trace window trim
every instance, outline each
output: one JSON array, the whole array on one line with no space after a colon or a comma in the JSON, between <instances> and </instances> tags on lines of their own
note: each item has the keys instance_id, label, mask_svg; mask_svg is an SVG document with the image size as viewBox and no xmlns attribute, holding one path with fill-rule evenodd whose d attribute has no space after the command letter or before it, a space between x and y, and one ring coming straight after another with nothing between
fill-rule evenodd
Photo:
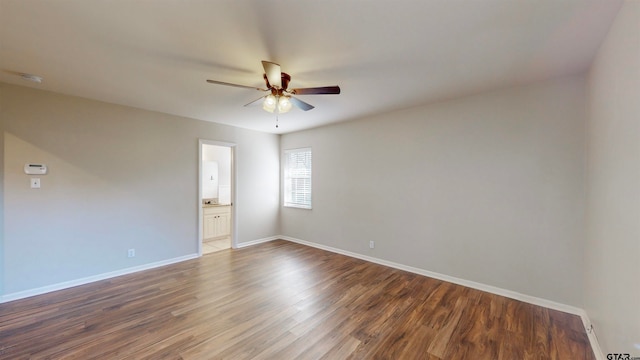
<instances>
[{"instance_id":1,"label":"window trim","mask_svg":"<svg viewBox=\"0 0 640 360\"><path fill-rule=\"evenodd\" d=\"M306 147L302 148L286 149L283 152L284 163L283 170L283 206L285 207L311 210L313 202L312 180L313 176L313 155L311 147ZM293 191L288 189L288 182L291 177L289 175L289 154L294 153L301 153L303 152L309 152L310 160L310 165L308 178L309 188L309 204L307 204L292 202L290 197Z\"/></svg>"}]
</instances>

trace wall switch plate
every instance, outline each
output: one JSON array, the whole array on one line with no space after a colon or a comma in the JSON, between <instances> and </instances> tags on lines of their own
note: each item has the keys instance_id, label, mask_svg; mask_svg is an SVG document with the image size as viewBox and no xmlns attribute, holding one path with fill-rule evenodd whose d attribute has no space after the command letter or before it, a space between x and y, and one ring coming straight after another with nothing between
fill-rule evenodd
<instances>
[{"instance_id":1,"label":"wall switch plate","mask_svg":"<svg viewBox=\"0 0 640 360\"><path fill-rule=\"evenodd\" d=\"M375 248L375 243L374 241L370 241L369 243L369 247L372 249Z\"/></svg>"},{"instance_id":2,"label":"wall switch plate","mask_svg":"<svg viewBox=\"0 0 640 360\"><path fill-rule=\"evenodd\" d=\"M127 257L128 256L130 258L135 257L135 249L128 249Z\"/></svg>"},{"instance_id":3,"label":"wall switch plate","mask_svg":"<svg viewBox=\"0 0 640 360\"><path fill-rule=\"evenodd\" d=\"M31 188L36 189L41 187L40 182L40 178L31 178L30 180Z\"/></svg>"}]
</instances>

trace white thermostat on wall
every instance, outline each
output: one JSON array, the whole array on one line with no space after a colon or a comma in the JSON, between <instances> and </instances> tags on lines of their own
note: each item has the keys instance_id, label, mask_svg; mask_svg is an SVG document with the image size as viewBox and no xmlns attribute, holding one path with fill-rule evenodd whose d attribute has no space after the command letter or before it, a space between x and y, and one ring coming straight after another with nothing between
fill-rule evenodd
<instances>
[{"instance_id":1,"label":"white thermostat on wall","mask_svg":"<svg viewBox=\"0 0 640 360\"><path fill-rule=\"evenodd\" d=\"M47 174L47 166L43 164L34 164L29 163L25 164L24 169L25 174L32 175L43 175Z\"/></svg>"}]
</instances>

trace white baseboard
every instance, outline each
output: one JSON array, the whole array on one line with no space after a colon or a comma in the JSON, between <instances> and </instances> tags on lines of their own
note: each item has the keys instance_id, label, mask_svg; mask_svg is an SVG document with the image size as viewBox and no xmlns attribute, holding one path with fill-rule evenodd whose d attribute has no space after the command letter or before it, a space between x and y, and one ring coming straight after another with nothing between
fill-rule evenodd
<instances>
[{"instance_id":1,"label":"white baseboard","mask_svg":"<svg viewBox=\"0 0 640 360\"><path fill-rule=\"evenodd\" d=\"M593 350L597 360L605 360L604 354L600 346L596 336L595 331L589 318L585 310L582 310L582 313L577 315L580 315L587 333L592 349Z\"/></svg>"},{"instance_id":2,"label":"white baseboard","mask_svg":"<svg viewBox=\"0 0 640 360\"><path fill-rule=\"evenodd\" d=\"M142 265L119 270L64 282L18 292L0 295L0 304L12 301L56 291L65 289L90 283L132 273L155 268L192 259L198 258L199 254L192 254L175 258ZM259 239L238 244L237 248L245 247L279 239L281 238L279 235L270 237Z\"/></svg>"},{"instance_id":3,"label":"white baseboard","mask_svg":"<svg viewBox=\"0 0 640 360\"><path fill-rule=\"evenodd\" d=\"M132 273L155 268L188 260L199 258L198 253L184 256L128 268L78 279L45 286L18 292L0 295L0 304L33 296L45 294L51 292L65 289L90 283ZM279 239L281 238L279 235L270 237L259 239L238 244L237 248L245 247Z\"/></svg>"},{"instance_id":4,"label":"white baseboard","mask_svg":"<svg viewBox=\"0 0 640 360\"><path fill-rule=\"evenodd\" d=\"M281 236L278 238L288 241L332 252L405 271L460 285L502 296L539 306L576 315L581 318L597 360L604 360L605 358L598 343L594 333L592 330L590 321L585 310L580 308L548 300L485 284L446 275L393 262L352 252L299 239L287 236Z\"/></svg>"},{"instance_id":5,"label":"white baseboard","mask_svg":"<svg viewBox=\"0 0 640 360\"><path fill-rule=\"evenodd\" d=\"M155 268L180 262L197 258L199 254L192 254L179 257L123 269L96 275L74 280L68 281L28 290L7 294L0 296L0 303L3 303L52 292L107 279Z\"/></svg>"},{"instance_id":6,"label":"white baseboard","mask_svg":"<svg viewBox=\"0 0 640 360\"><path fill-rule=\"evenodd\" d=\"M250 241L237 244L236 248L242 248L267 242L276 240L284 238L281 236L270 236L272 237L268 237Z\"/></svg>"}]
</instances>

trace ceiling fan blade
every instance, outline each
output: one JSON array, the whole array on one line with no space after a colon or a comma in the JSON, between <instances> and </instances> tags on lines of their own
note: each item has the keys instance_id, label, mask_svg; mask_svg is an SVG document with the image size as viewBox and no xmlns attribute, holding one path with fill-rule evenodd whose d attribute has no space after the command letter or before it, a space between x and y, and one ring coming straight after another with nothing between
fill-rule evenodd
<instances>
[{"instance_id":1,"label":"ceiling fan blade","mask_svg":"<svg viewBox=\"0 0 640 360\"><path fill-rule=\"evenodd\" d=\"M261 97L244 105L245 107L255 105L261 102L265 97L266 96L261 96Z\"/></svg>"},{"instance_id":2,"label":"ceiling fan blade","mask_svg":"<svg viewBox=\"0 0 640 360\"><path fill-rule=\"evenodd\" d=\"M307 103L292 96L290 98L291 103L295 106L304 111L308 111L314 108L315 107Z\"/></svg>"},{"instance_id":3,"label":"ceiling fan blade","mask_svg":"<svg viewBox=\"0 0 640 360\"><path fill-rule=\"evenodd\" d=\"M328 86L324 87L304 88L291 89L292 94L300 95L323 94L340 94L340 87L338 86Z\"/></svg>"},{"instance_id":4,"label":"ceiling fan blade","mask_svg":"<svg viewBox=\"0 0 640 360\"><path fill-rule=\"evenodd\" d=\"M210 79L206 80L209 83L221 85L230 86L234 87L245 88L263 91L268 91L265 89L263 89L255 87L242 85L229 83L213 80L208 80Z\"/></svg>"},{"instance_id":5,"label":"ceiling fan blade","mask_svg":"<svg viewBox=\"0 0 640 360\"><path fill-rule=\"evenodd\" d=\"M281 72L280 65L272 62L266 61L262 61L262 62L268 82L270 83L270 85L278 89L282 88L281 76L282 76Z\"/></svg>"}]
</instances>

